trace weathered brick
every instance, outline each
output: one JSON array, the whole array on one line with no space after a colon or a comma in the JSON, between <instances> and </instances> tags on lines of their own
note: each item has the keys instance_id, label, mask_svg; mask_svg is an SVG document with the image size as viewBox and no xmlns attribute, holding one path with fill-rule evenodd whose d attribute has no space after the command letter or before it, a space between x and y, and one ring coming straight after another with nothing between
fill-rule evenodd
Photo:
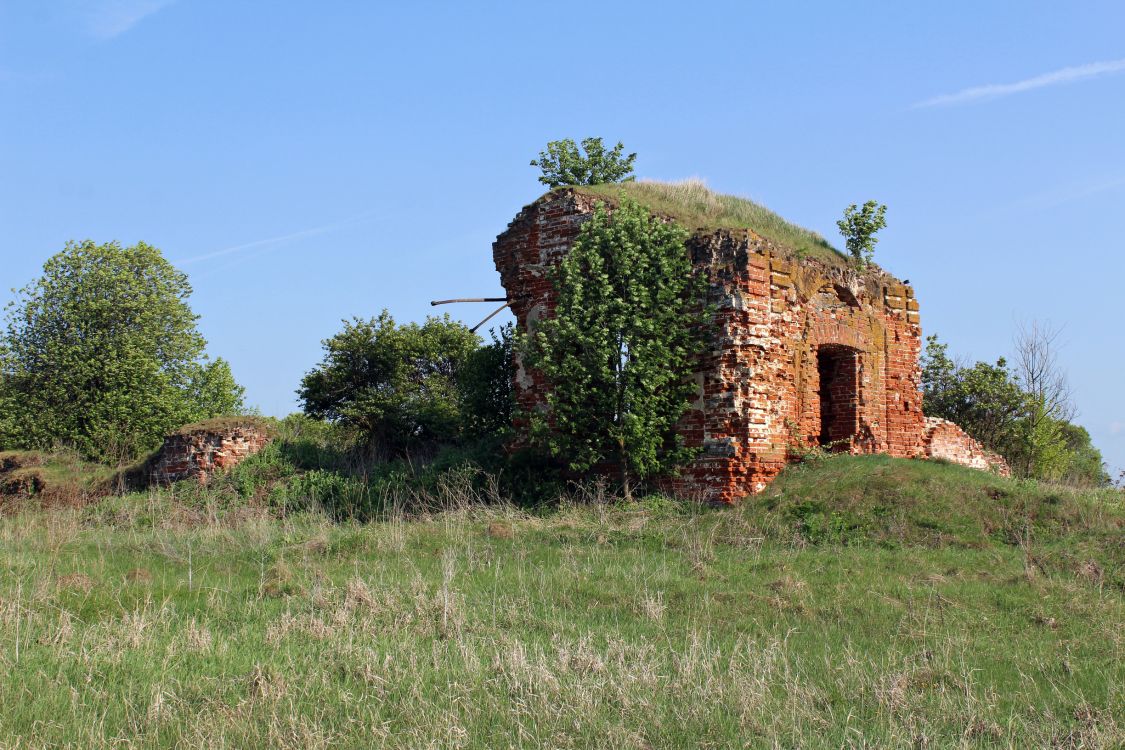
<instances>
[{"instance_id":1,"label":"weathered brick","mask_svg":"<svg viewBox=\"0 0 1125 750\"><path fill-rule=\"evenodd\" d=\"M694 265L708 280L715 309L715 347L700 356L696 378L702 394L679 426L685 441L704 450L670 485L674 491L727 502L761 490L785 465L811 446L826 445L841 451L911 457L927 455L927 427L919 405L921 329L913 289L876 267L863 272L809 258L798 260L758 235L744 230L698 230L686 244ZM553 191L522 210L493 244L493 257L519 326L526 331L539 319L553 315L554 292L546 273L568 250L593 208L593 200L575 190ZM548 385L542 374L517 362L516 389L521 409L544 408Z\"/></svg>"},{"instance_id":2,"label":"weathered brick","mask_svg":"<svg viewBox=\"0 0 1125 750\"><path fill-rule=\"evenodd\" d=\"M272 438L263 430L257 429L249 424L220 428L192 430L167 436L160 451L151 465L149 480L157 485L193 478L205 484L214 471L233 467L249 456L261 450Z\"/></svg>"}]
</instances>

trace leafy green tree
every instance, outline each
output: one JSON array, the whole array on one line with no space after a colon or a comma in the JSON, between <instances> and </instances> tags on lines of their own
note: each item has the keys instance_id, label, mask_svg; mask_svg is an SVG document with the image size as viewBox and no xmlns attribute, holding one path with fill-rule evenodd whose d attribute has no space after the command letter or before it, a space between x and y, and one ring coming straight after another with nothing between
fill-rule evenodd
<instances>
[{"instance_id":1,"label":"leafy green tree","mask_svg":"<svg viewBox=\"0 0 1125 750\"><path fill-rule=\"evenodd\" d=\"M492 332L492 341L469 354L461 368L458 377L458 386L464 431L466 436L474 438L505 438L511 434L515 401L513 386L514 368L512 327L509 323L501 328L499 334Z\"/></svg>"},{"instance_id":2,"label":"leafy green tree","mask_svg":"<svg viewBox=\"0 0 1125 750\"><path fill-rule=\"evenodd\" d=\"M1090 434L1084 427L1070 423L1061 423L1061 430L1069 452L1068 463L1061 479L1070 484L1089 486L1109 486L1112 480L1107 470L1102 454L1093 444Z\"/></svg>"},{"instance_id":3,"label":"leafy green tree","mask_svg":"<svg viewBox=\"0 0 1125 750\"><path fill-rule=\"evenodd\" d=\"M863 268L873 260L874 248L878 241L875 234L886 226L885 214L887 207L869 199L860 209L854 203L846 208L842 219L837 221L837 225L846 242L846 246L858 267Z\"/></svg>"},{"instance_id":4,"label":"leafy green tree","mask_svg":"<svg viewBox=\"0 0 1125 750\"><path fill-rule=\"evenodd\" d=\"M533 415L533 430L538 440L572 470L582 472L614 467L627 497L634 481L671 473L692 456L674 429L697 392L692 377L695 361L703 343L707 317L702 280L694 274L684 243L688 235L681 226L652 217L646 209L622 196L621 204L611 214L602 203L587 220L568 255L560 262L554 281L558 296L554 316L540 321L530 346L531 364L542 371L551 385L547 398L549 413Z\"/></svg>"},{"instance_id":5,"label":"leafy green tree","mask_svg":"<svg viewBox=\"0 0 1125 750\"><path fill-rule=\"evenodd\" d=\"M1028 407L1019 424L1019 448L1010 453L1012 460L1018 462L1017 471L1023 475L1045 480L1059 480L1066 474L1070 466L1071 453L1063 427L1065 423L1051 416L1048 405L1042 397L1034 394L1028 394Z\"/></svg>"},{"instance_id":6,"label":"leafy green tree","mask_svg":"<svg viewBox=\"0 0 1125 750\"><path fill-rule=\"evenodd\" d=\"M9 447L47 449L60 444L74 447L89 458L107 461L126 461L158 446L164 434L189 422L240 410L243 391L236 383L225 360L209 361L204 353L205 343L187 301L191 291L187 277L165 260L159 250L142 242L127 248L115 242L101 245L87 241L71 244L47 261L41 278L24 288L9 306L0 357L0 402L6 417L0 420L0 442Z\"/></svg>"},{"instance_id":7,"label":"leafy green tree","mask_svg":"<svg viewBox=\"0 0 1125 750\"><path fill-rule=\"evenodd\" d=\"M987 448L1007 456L1012 454L1017 425L1026 414L1028 404L1027 397L1015 380L1005 359L1001 358L994 364L978 362L970 367L962 367L948 357L948 345L940 342L937 336L929 336L922 357L923 410L927 415L947 419L956 423Z\"/></svg>"},{"instance_id":8,"label":"leafy green tree","mask_svg":"<svg viewBox=\"0 0 1125 750\"><path fill-rule=\"evenodd\" d=\"M373 448L393 457L405 456L413 451L456 440L461 432L461 405L456 380L461 368L479 346L479 338L466 327L446 317L428 317L422 326L415 323L398 325L385 309L376 319L344 321L344 330L324 342L325 356L321 363L303 378L298 394L306 414L345 426Z\"/></svg>"},{"instance_id":9,"label":"leafy green tree","mask_svg":"<svg viewBox=\"0 0 1125 750\"><path fill-rule=\"evenodd\" d=\"M1016 475L1045 480L1061 480L1080 485L1099 486L1110 482L1101 454L1092 444L1088 431L1065 418L1071 413L1065 403L1065 390L1043 387L1047 380L1033 368L1029 371L1024 347L1020 344L1018 374L1013 372L1002 357L994 364L980 362L964 367L949 358L947 345L930 335L922 357L923 407L925 414L952 420L986 447L1003 455Z\"/></svg>"},{"instance_id":10,"label":"leafy green tree","mask_svg":"<svg viewBox=\"0 0 1125 750\"><path fill-rule=\"evenodd\" d=\"M538 166L542 171L539 181L550 188L573 185L588 185L632 181L633 164L636 157L636 152L623 157L623 144L619 141L613 149L606 151L602 138L584 138L579 148L571 138L549 142L546 150L540 152L539 158L530 162L530 166Z\"/></svg>"}]
</instances>

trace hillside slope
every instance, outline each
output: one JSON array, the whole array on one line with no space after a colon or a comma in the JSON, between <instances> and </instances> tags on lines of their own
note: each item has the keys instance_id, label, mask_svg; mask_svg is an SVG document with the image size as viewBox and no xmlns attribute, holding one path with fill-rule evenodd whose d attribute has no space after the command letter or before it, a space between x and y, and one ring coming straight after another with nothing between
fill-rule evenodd
<instances>
[{"instance_id":1,"label":"hillside slope","mask_svg":"<svg viewBox=\"0 0 1125 750\"><path fill-rule=\"evenodd\" d=\"M370 524L333 523L317 513L278 517L263 505L220 502L224 495L176 487L150 495L111 498L82 510L30 511L0 519L0 665L0 736L36 745L108 746L441 747L711 747L748 746L1015 747L1116 747L1125 742L1125 586L1120 493L1071 493L930 462L840 456L787 471L765 495L734 509L709 509L654 497L636 504L569 505L538 513L468 504L476 490L446 485L446 504L469 506L411 520L394 515ZM266 456L258 470L277 472L277 457Z\"/></svg>"}]
</instances>

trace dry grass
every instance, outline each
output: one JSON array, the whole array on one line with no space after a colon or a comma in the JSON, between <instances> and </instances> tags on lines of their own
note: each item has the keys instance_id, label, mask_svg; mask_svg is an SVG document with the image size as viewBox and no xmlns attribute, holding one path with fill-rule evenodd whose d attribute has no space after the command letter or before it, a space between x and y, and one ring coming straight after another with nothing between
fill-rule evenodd
<instances>
[{"instance_id":1,"label":"dry grass","mask_svg":"<svg viewBox=\"0 0 1125 750\"><path fill-rule=\"evenodd\" d=\"M276 421L268 418L249 416L227 416L225 417L217 417L185 425L177 430L174 434L186 435L198 433L219 433L239 429L250 429L270 435L277 433Z\"/></svg>"},{"instance_id":2,"label":"dry grass","mask_svg":"<svg viewBox=\"0 0 1125 750\"><path fill-rule=\"evenodd\" d=\"M657 499L635 503L569 504L543 515L478 502L448 486L443 510L406 522L400 514L372 524L337 524L313 513L277 519L237 511L192 515L165 493L114 499L107 507L26 512L0 521L0 747L455 747L649 748L656 747L1120 747L1125 741L1125 591L1118 551L1091 543L1121 515L1120 507L1081 517L1062 497L1051 507L1071 525L1050 539L935 545L923 538L889 547L881 534L824 544L790 529L784 504L767 516L758 505L719 511ZM870 487L884 462L844 462L791 478L779 487L788 492L866 465ZM1033 578L1024 574L1029 554L1041 561Z\"/></svg>"},{"instance_id":3,"label":"dry grass","mask_svg":"<svg viewBox=\"0 0 1125 750\"><path fill-rule=\"evenodd\" d=\"M577 187L573 189L613 201L623 193L658 214L673 218L693 230L711 230L720 228L749 229L776 244L781 249L795 255L812 257L834 265L846 265L849 261L821 235L793 224L761 205L745 198L717 193L709 189L703 179L693 178L677 182L640 181L627 183Z\"/></svg>"}]
</instances>

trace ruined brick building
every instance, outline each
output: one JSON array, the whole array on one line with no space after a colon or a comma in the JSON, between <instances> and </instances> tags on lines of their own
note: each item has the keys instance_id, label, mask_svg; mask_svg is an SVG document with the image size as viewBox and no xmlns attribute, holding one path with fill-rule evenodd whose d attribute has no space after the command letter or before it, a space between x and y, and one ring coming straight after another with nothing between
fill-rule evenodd
<instances>
[{"instance_id":1,"label":"ruined brick building","mask_svg":"<svg viewBox=\"0 0 1125 750\"><path fill-rule=\"evenodd\" d=\"M918 302L911 287L875 267L859 274L832 251L796 252L747 228L731 228L719 219L716 226L698 228L687 242L692 261L708 280L717 312L715 344L702 358L696 376L700 394L679 427L688 444L702 449L676 482L676 489L727 503L760 490L805 447L818 446L856 453L884 453L899 457L934 456L982 468L1005 470L999 457L989 454L952 423L924 418L921 407L919 356L922 342ZM569 250L582 224L605 194L577 187L554 190L523 209L493 244L494 261L518 325L525 331L554 308L550 270ZM516 390L520 407L541 409L548 384L541 374L517 363ZM665 202L649 207L674 219Z\"/></svg>"}]
</instances>

